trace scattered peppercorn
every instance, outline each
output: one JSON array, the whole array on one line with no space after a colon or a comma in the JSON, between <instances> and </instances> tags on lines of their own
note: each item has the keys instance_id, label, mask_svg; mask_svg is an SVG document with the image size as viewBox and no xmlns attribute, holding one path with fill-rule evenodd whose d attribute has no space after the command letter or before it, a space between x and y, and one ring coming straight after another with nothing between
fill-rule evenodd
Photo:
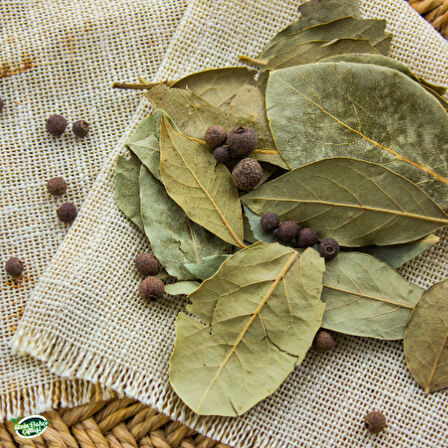
<instances>
[{"instance_id":1,"label":"scattered peppercorn","mask_svg":"<svg viewBox=\"0 0 448 448\"><path fill-rule=\"evenodd\" d=\"M46 122L46 128L49 133L54 136L59 137L63 134L67 126L67 122L65 118L60 115L56 114L49 117Z\"/></svg>"},{"instance_id":2,"label":"scattered peppercorn","mask_svg":"<svg viewBox=\"0 0 448 448\"><path fill-rule=\"evenodd\" d=\"M303 248L311 247L312 246L316 243L318 242L318 237L316 233L313 229L306 227L301 229L300 230L297 237L297 241L298 247Z\"/></svg>"},{"instance_id":3,"label":"scattered peppercorn","mask_svg":"<svg viewBox=\"0 0 448 448\"><path fill-rule=\"evenodd\" d=\"M83 120L79 120L75 122L74 123L72 127L73 133L78 137L82 138L87 136L89 132L90 124Z\"/></svg>"},{"instance_id":4,"label":"scattered peppercorn","mask_svg":"<svg viewBox=\"0 0 448 448\"><path fill-rule=\"evenodd\" d=\"M319 330L315 338L314 343L314 347L316 351L320 353L324 353L333 349L336 343L335 339L331 333L325 330Z\"/></svg>"},{"instance_id":5,"label":"scattered peppercorn","mask_svg":"<svg viewBox=\"0 0 448 448\"><path fill-rule=\"evenodd\" d=\"M64 202L57 210L57 215L60 221L64 222L65 223L72 223L75 219L77 215L77 209L75 205L73 203L69 202Z\"/></svg>"},{"instance_id":6,"label":"scattered peppercorn","mask_svg":"<svg viewBox=\"0 0 448 448\"><path fill-rule=\"evenodd\" d=\"M291 244L297 236L299 229L298 225L293 221L286 221L282 223L281 223L277 231L277 238L282 242L287 244Z\"/></svg>"},{"instance_id":7,"label":"scattered peppercorn","mask_svg":"<svg viewBox=\"0 0 448 448\"><path fill-rule=\"evenodd\" d=\"M232 172L232 177L237 188L244 191L250 191L254 189L258 184L262 178L263 172L263 168L257 160L249 158L245 158L238 162Z\"/></svg>"},{"instance_id":8,"label":"scattered peppercorn","mask_svg":"<svg viewBox=\"0 0 448 448\"><path fill-rule=\"evenodd\" d=\"M163 282L158 278L153 276L149 276L142 281L139 288L140 295L145 299L149 300L156 299L162 297L165 292L165 288Z\"/></svg>"},{"instance_id":9,"label":"scattered peppercorn","mask_svg":"<svg viewBox=\"0 0 448 448\"><path fill-rule=\"evenodd\" d=\"M323 240L322 240L320 244L320 253L326 260L330 260L337 256L340 250L338 242L335 239L331 238L327 238Z\"/></svg>"},{"instance_id":10,"label":"scattered peppercorn","mask_svg":"<svg viewBox=\"0 0 448 448\"><path fill-rule=\"evenodd\" d=\"M19 258L15 257L11 257L6 261L5 266L6 273L13 277L19 277L22 273L24 269L24 265L22 261Z\"/></svg>"},{"instance_id":11,"label":"scattered peppercorn","mask_svg":"<svg viewBox=\"0 0 448 448\"><path fill-rule=\"evenodd\" d=\"M264 231L271 232L277 229L280 225L280 220L278 216L274 213L266 213L261 217L260 224Z\"/></svg>"},{"instance_id":12,"label":"scattered peppercorn","mask_svg":"<svg viewBox=\"0 0 448 448\"><path fill-rule=\"evenodd\" d=\"M221 145L225 142L227 138L227 134L224 128L218 125L213 125L207 128L204 138L207 145L212 149L214 149Z\"/></svg>"},{"instance_id":13,"label":"scattered peppercorn","mask_svg":"<svg viewBox=\"0 0 448 448\"><path fill-rule=\"evenodd\" d=\"M0 98L0 113L3 109L4 107L4 103L5 104L3 99Z\"/></svg>"},{"instance_id":14,"label":"scattered peppercorn","mask_svg":"<svg viewBox=\"0 0 448 448\"><path fill-rule=\"evenodd\" d=\"M227 144L231 151L232 157L245 157L255 150L258 143L258 137L256 133L253 128L248 127L240 126L231 130L227 138Z\"/></svg>"},{"instance_id":15,"label":"scattered peppercorn","mask_svg":"<svg viewBox=\"0 0 448 448\"><path fill-rule=\"evenodd\" d=\"M137 256L135 262L136 269L144 276L154 275L158 273L160 269L160 264L157 258L150 252L145 252L147 253L142 253Z\"/></svg>"},{"instance_id":16,"label":"scattered peppercorn","mask_svg":"<svg viewBox=\"0 0 448 448\"><path fill-rule=\"evenodd\" d=\"M47 189L50 194L54 196L59 196L64 195L67 189L67 184L63 178L61 177L56 177L49 179L47 182Z\"/></svg>"},{"instance_id":17,"label":"scattered peppercorn","mask_svg":"<svg viewBox=\"0 0 448 448\"><path fill-rule=\"evenodd\" d=\"M384 430L387 425L385 416L380 412L376 411L372 411L367 414L364 418L364 424L366 428L371 432L377 434Z\"/></svg>"},{"instance_id":18,"label":"scattered peppercorn","mask_svg":"<svg viewBox=\"0 0 448 448\"><path fill-rule=\"evenodd\" d=\"M213 152L215 158L218 163L225 163L229 162L231 158L231 154L229 149L225 146L217 146L219 147L215 148L214 153Z\"/></svg>"}]
</instances>

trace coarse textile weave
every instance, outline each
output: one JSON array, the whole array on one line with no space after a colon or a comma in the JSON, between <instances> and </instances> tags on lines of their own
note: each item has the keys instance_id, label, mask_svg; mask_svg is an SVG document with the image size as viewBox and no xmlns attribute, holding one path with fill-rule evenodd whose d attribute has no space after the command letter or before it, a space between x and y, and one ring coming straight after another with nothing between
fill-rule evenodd
<instances>
[{"instance_id":1,"label":"coarse textile weave","mask_svg":"<svg viewBox=\"0 0 448 448\"><path fill-rule=\"evenodd\" d=\"M78 218L62 244L49 269L42 278L34 291L13 342L16 352L29 354L45 361L53 372L93 381L139 400L216 440L237 447L345 447L426 448L445 447L447 438L448 396L445 390L426 397L406 370L401 342L383 342L351 337L339 337L337 349L323 356L311 351L302 365L294 371L276 393L239 418L197 417L182 404L168 384L168 361L173 346L175 317L185 304L179 299L168 298L149 304L138 297L139 278L132 264L137 253L149 247L144 238L115 207L113 199L114 166L118 154L124 153L123 143L139 119L149 112L148 102L142 101L132 123L108 158ZM237 64L239 54L254 56L279 29L297 18L297 1L287 0L191 0L155 80L172 79L204 67ZM362 0L361 9L364 17L388 19L388 29L394 36L392 55L434 83L448 84L448 46L444 39L403 0ZM405 276L424 287L448 277L448 244L445 230L441 243L402 270ZM374 408L383 411L388 420L387 432L375 437L365 431L361 423L363 415Z\"/></svg>"},{"instance_id":2,"label":"coarse textile weave","mask_svg":"<svg viewBox=\"0 0 448 448\"><path fill-rule=\"evenodd\" d=\"M69 228L57 221L56 207L68 199L80 207L90 189L104 161L130 121L140 100L140 94L111 90L111 83L119 79L137 79L138 75L153 76L160 64L186 7L186 1L172 0L32 0L0 0L0 96L6 104L0 115L0 336L0 419L16 417L60 405L72 406L89 401L101 391L85 381L62 380L49 371L46 365L32 358L11 355L10 341L22 314L31 289L48 265ZM63 114L70 124L64 135L58 139L49 135L45 129L45 120L53 113ZM19 256L25 264L24 277L17 282L11 281L4 271L4 262L11 256ZM59 198L51 197L46 190L46 181L53 176L63 176L68 183L67 195ZM84 139L76 139L71 130L71 124L77 119L84 119L91 123L91 135ZM100 396L108 397L104 391Z\"/></svg>"}]
</instances>

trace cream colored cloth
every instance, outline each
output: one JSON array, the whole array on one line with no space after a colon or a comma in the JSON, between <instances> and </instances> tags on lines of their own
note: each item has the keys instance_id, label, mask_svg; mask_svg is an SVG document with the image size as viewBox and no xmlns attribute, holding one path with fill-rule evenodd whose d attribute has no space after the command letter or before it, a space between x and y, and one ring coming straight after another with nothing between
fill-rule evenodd
<instances>
[{"instance_id":1,"label":"cream colored cloth","mask_svg":"<svg viewBox=\"0 0 448 448\"><path fill-rule=\"evenodd\" d=\"M144 100L140 105L132 123L108 158L77 220L61 246L51 265L35 289L14 340L14 350L43 359L53 372L89 380L139 399L213 438L237 447L338 447L443 448L447 442L448 396L446 392L425 396L406 369L401 342L384 342L352 337L339 337L337 349L324 356L311 351L302 365L294 371L276 393L239 418L203 418L196 416L181 403L168 384L168 362L174 340L174 319L183 306L182 300L168 298L149 304L138 297L139 278L133 265L136 254L148 247L143 236L116 208L113 198L114 166L118 154L123 153L123 143L135 125L150 109ZM192 0L155 80L171 79L208 66L235 65L240 53L254 56L279 29L297 18L297 2L286 0ZM364 17L388 19L388 30L394 34L393 55L432 81L448 85L448 44L402 0L362 0L361 9ZM448 246L446 231L441 244L403 270L405 274L420 285L427 286L448 276L447 256ZM362 417L373 408L383 411L388 419L388 431L376 437L367 434L362 425Z\"/></svg>"},{"instance_id":2,"label":"cream colored cloth","mask_svg":"<svg viewBox=\"0 0 448 448\"><path fill-rule=\"evenodd\" d=\"M46 365L32 358L11 355L10 340L16 328L32 288L49 263L67 232L68 227L58 222L55 211L58 205L69 199L80 207L106 158L130 121L140 100L140 94L110 89L112 81L135 80L141 75L152 77L159 66L186 8L186 0L1 0L0 7L0 96L6 103L0 117L0 328L0 419L22 416L60 405L71 406L91 400L97 389L84 381L63 381L48 370ZM61 113L72 123L79 118L91 122L91 135L85 139L75 139L70 128L58 140L45 132L45 119L53 113ZM24 280L13 284L4 271L3 264L10 256L19 256L25 263ZM53 198L46 191L46 180L54 176L63 176L68 182L67 194L61 198ZM52 332L52 323L45 324L44 328ZM77 274L71 271L70 278Z\"/></svg>"}]
</instances>

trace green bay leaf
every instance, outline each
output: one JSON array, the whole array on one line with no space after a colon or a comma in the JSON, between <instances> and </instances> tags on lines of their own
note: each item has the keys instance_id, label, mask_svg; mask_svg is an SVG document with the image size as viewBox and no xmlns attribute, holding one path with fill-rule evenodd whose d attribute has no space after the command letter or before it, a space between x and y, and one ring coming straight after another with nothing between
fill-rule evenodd
<instances>
[{"instance_id":1,"label":"green bay leaf","mask_svg":"<svg viewBox=\"0 0 448 448\"><path fill-rule=\"evenodd\" d=\"M370 255L357 252L339 253L335 259L327 263L323 282L324 286L322 299L326 304L322 327L342 333L359 336L388 340L402 339L404 331L413 308L418 301L422 293L421 289L401 277L392 267Z\"/></svg>"},{"instance_id":2,"label":"green bay leaf","mask_svg":"<svg viewBox=\"0 0 448 448\"><path fill-rule=\"evenodd\" d=\"M167 294L174 295L187 295L193 293L200 285L200 283L195 281L179 281L181 282L172 283L174 284L165 285L165 290Z\"/></svg>"},{"instance_id":3,"label":"green bay leaf","mask_svg":"<svg viewBox=\"0 0 448 448\"><path fill-rule=\"evenodd\" d=\"M161 160L161 176L168 194L184 211L190 219L216 235L223 240L231 244L241 247L245 246L243 242L244 236L241 205L237 190L228 169L221 164L217 164L213 156L202 144L192 141L184 135L174 130L167 120L163 118L162 122L160 142Z\"/></svg>"},{"instance_id":4,"label":"green bay leaf","mask_svg":"<svg viewBox=\"0 0 448 448\"><path fill-rule=\"evenodd\" d=\"M403 244L387 246L371 246L360 249L364 252L372 255L387 263L394 268L398 268L407 262L421 254L435 244L441 239L433 233L423 238L414 242Z\"/></svg>"},{"instance_id":5,"label":"green bay leaf","mask_svg":"<svg viewBox=\"0 0 448 448\"><path fill-rule=\"evenodd\" d=\"M189 298L192 303L186 309L200 320L181 313L176 322L176 342L170 361L170 383L185 404L199 415L239 416L276 390L297 364L303 360L321 323L324 306L320 299L324 266L322 258L311 248L301 256L293 249L276 244L258 243L238 252L224 262L213 277L205 281Z\"/></svg>"},{"instance_id":6,"label":"green bay leaf","mask_svg":"<svg viewBox=\"0 0 448 448\"><path fill-rule=\"evenodd\" d=\"M271 73L267 89L267 112L274 139L282 156L292 168L329 157L352 157L381 164L402 175L418 185L429 194L443 207L448 206L448 122L446 113L435 98L399 71L371 64L339 63L320 63L289 68Z\"/></svg>"},{"instance_id":7,"label":"green bay leaf","mask_svg":"<svg viewBox=\"0 0 448 448\"><path fill-rule=\"evenodd\" d=\"M140 208L139 187L138 178L140 170L140 161L133 153L129 159L123 156L118 157L115 170L114 201L118 208L143 232L144 232L143 224L140 213Z\"/></svg>"},{"instance_id":8,"label":"green bay leaf","mask_svg":"<svg viewBox=\"0 0 448 448\"><path fill-rule=\"evenodd\" d=\"M252 212L250 208L246 206L243 206L244 214L247 218L250 228L252 234L256 241L260 241L270 243L276 242L277 240L274 232L268 232L264 230L261 226L261 217L256 214Z\"/></svg>"},{"instance_id":9,"label":"green bay leaf","mask_svg":"<svg viewBox=\"0 0 448 448\"><path fill-rule=\"evenodd\" d=\"M163 186L149 171L145 166L141 165L139 178L140 188L141 214L144 226L144 230L151 243L152 251L170 275L174 276L181 280L191 280L197 277L184 267L184 263L199 263L206 257L227 251L230 247L220 239L208 232L200 226L190 221L182 210L167 194Z\"/></svg>"},{"instance_id":10,"label":"green bay leaf","mask_svg":"<svg viewBox=\"0 0 448 448\"><path fill-rule=\"evenodd\" d=\"M230 255L228 254L219 254L202 258L202 259L198 264L190 263L185 264L185 266L196 278L201 280L205 280L214 275L221 265Z\"/></svg>"},{"instance_id":11,"label":"green bay leaf","mask_svg":"<svg viewBox=\"0 0 448 448\"><path fill-rule=\"evenodd\" d=\"M241 198L243 203L259 216L269 212L277 213L282 221L289 220L299 222L304 226L313 228L321 238L331 237L336 239L340 245L350 247L359 247L371 245L387 245L407 243L422 238L437 229L448 224L448 218L429 196L408 180L379 165L353 159L336 158L321 160L294 170L266 183Z\"/></svg>"},{"instance_id":12,"label":"green bay leaf","mask_svg":"<svg viewBox=\"0 0 448 448\"><path fill-rule=\"evenodd\" d=\"M448 387L448 281L446 280L435 285L423 293L410 318L404 337L404 348L406 360L409 369L416 380L427 393L433 392Z\"/></svg>"}]
</instances>

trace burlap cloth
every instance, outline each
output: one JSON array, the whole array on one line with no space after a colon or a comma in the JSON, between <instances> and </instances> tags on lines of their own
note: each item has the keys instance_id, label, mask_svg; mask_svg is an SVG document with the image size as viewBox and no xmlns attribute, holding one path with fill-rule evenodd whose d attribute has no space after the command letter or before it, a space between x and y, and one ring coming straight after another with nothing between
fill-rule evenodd
<instances>
[{"instance_id":1,"label":"burlap cloth","mask_svg":"<svg viewBox=\"0 0 448 448\"><path fill-rule=\"evenodd\" d=\"M51 265L34 290L13 342L14 349L45 361L52 372L93 381L138 399L214 438L238 447L344 447L443 448L447 446L448 395L444 391L426 397L407 371L400 342L383 342L351 337L339 337L337 349L326 355L318 355L312 351L275 394L239 418L203 418L196 416L181 403L168 384L168 362L174 339L174 319L183 306L182 300L165 299L149 305L139 298L137 292L140 279L132 265L136 254L148 247L143 236L115 207L113 199L114 165L118 154L123 153L123 143L139 119L148 112L148 103L142 101L131 125L107 158L105 164L84 205L81 213L60 247ZM189 5L155 79L171 79L205 67L236 64L238 54L255 55L276 31L297 17L297 2L282 0L192 0ZM448 44L402 0L363 0L360 5L363 15L370 18L387 18L389 31L394 34L393 56L409 65L418 73L435 82L448 84ZM407 277L425 287L448 276L447 258L448 244L446 231L441 243L427 254L403 269ZM367 434L361 424L363 414L374 409L380 409L387 415L389 426L387 432L377 437Z\"/></svg>"},{"instance_id":2,"label":"burlap cloth","mask_svg":"<svg viewBox=\"0 0 448 448\"><path fill-rule=\"evenodd\" d=\"M0 0L0 96L6 103L0 116L0 420L43 410L58 405L73 406L90 400L97 390L85 381L62 381L49 371L46 365L31 358L10 355L10 342L31 290L37 279L47 267L69 228L56 220L56 206L69 199L80 207L106 158L130 121L140 100L140 95L132 92L113 91L110 87L113 80L135 79L140 75L153 76L160 64L186 7L186 1L144 0L51 0L44 1ZM91 135L85 139L75 139L70 129L58 140L45 132L45 121L52 113L61 113L71 122L83 118L92 124ZM3 264L10 256L19 256L25 263L25 275L22 281L13 284L4 271ZM62 175L69 184L66 196L56 199L46 192L46 179Z\"/></svg>"}]
</instances>

